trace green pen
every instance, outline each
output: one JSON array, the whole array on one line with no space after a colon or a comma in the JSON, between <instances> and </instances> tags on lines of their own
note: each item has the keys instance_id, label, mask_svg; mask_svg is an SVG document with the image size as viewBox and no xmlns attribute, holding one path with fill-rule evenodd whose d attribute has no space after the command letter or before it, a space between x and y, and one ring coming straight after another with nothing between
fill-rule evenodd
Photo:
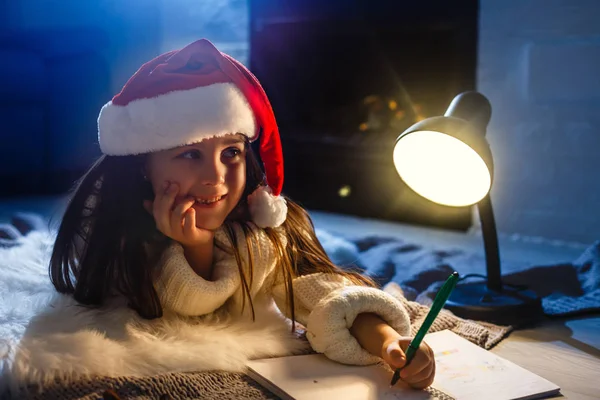
<instances>
[{"instance_id":1,"label":"green pen","mask_svg":"<svg viewBox=\"0 0 600 400\"><path fill-rule=\"evenodd\" d=\"M436 295L430 310L418 332L410 343L405 354L406 358L405 368L409 364L414 357L423 339L446 302L457 283L459 278L458 272L453 272L447 279ZM401 367L395 370L390 386L394 386L400 378Z\"/></svg>"}]
</instances>

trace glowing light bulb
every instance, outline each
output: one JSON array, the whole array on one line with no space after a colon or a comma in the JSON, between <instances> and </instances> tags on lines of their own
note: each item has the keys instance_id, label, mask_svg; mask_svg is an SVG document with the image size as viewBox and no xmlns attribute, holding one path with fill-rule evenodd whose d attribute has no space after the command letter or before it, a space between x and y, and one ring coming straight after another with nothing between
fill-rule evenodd
<instances>
[{"instance_id":1,"label":"glowing light bulb","mask_svg":"<svg viewBox=\"0 0 600 400\"><path fill-rule=\"evenodd\" d=\"M426 198L439 204L451 206L465 206L477 203L489 192L491 185L491 177L489 169L482 158L473 149L463 142L451 136L436 131L418 131L409 134L402 138L396 143L393 156L395 166L403 181L416 192Z\"/></svg>"}]
</instances>

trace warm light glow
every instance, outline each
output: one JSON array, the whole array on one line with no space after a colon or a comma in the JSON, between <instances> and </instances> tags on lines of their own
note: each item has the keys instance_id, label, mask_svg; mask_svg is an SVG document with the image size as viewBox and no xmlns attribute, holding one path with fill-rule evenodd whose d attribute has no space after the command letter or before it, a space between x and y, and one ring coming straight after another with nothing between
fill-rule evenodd
<instances>
[{"instance_id":1,"label":"warm light glow","mask_svg":"<svg viewBox=\"0 0 600 400\"><path fill-rule=\"evenodd\" d=\"M344 185L338 190L338 194L339 196L344 198L349 196L351 192L351 187L348 185Z\"/></svg>"},{"instance_id":2,"label":"warm light glow","mask_svg":"<svg viewBox=\"0 0 600 400\"><path fill-rule=\"evenodd\" d=\"M432 201L443 205L454 206L465 206L477 203L489 192L491 185L491 175L483 159L470 147L461 141L451 136L436 131L418 131L407 135L398 141L394 149L394 163L399 174L405 183L420 195Z\"/></svg>"}]
</instances>

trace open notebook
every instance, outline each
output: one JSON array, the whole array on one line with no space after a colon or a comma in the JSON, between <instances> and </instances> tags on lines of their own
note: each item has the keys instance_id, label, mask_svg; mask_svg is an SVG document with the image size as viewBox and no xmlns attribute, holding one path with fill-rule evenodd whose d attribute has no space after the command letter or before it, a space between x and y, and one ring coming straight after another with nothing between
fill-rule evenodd
<instances>
[{"instance_id":1,"label":"open notebook","mask_svg":"<svg viewBox=\"0 0 600 400\"><path fill-rule=\"evenodd\" d=\"M303 355L251 361L248 366L248 375L283 399L310 400L318 398L352 400L390 399L422 400L420 399L495 400L532 399L557 394L560 390L558 386L524 369L473 344L448 330L427 334L425 340L434 351L436 360L436 377L433 386L425 391L402 389L400 383L393 388L389 387L392 371L379 365L365 366L349 366L334 362L319 354Z\"/></svg>"}]
</instances>

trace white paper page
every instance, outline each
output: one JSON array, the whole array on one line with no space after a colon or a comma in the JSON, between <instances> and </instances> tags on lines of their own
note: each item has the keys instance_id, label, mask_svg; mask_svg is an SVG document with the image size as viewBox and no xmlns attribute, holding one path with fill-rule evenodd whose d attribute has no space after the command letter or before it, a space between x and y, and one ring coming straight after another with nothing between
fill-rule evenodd
<instances>
[{"instance_id":1,"label":"white paper page","mask_svg":"<svg viewBox=\"0 0 600 400\"><path fill-rule=\"evenodd\" d=\"M441 331L426 335L425 341L434 351L436 362L436 376L433 386L460 400L496 400L521 399L539 397L539 395L558 391L559 387L547 380L517 365L473 344L450 331Z\"/></svg>"},{"instance_id":2,"label":"white paper page","mask_svg":"<svg viewBox=\"0 0 600 400\"><path fill-rule=\"evenodd\" d=\"M257 360L249 363L249 367L257 373L273 382L291 397L297 400L331 399L354 400L392 400L396 399L411 400L419 400L434 399L429 393L423 391L408 389L402 389L399 384L393 388L389 388L392 372L380 366L375 365L366 367L362 366L349 366L334 362L321 355L304 355L302 356L286 357L279 360L284 362L272 362L272 360ZM248 374L256 379L254 373ZM273 385L264 385L271 389Z\"/></svg>"}]
</instances>

